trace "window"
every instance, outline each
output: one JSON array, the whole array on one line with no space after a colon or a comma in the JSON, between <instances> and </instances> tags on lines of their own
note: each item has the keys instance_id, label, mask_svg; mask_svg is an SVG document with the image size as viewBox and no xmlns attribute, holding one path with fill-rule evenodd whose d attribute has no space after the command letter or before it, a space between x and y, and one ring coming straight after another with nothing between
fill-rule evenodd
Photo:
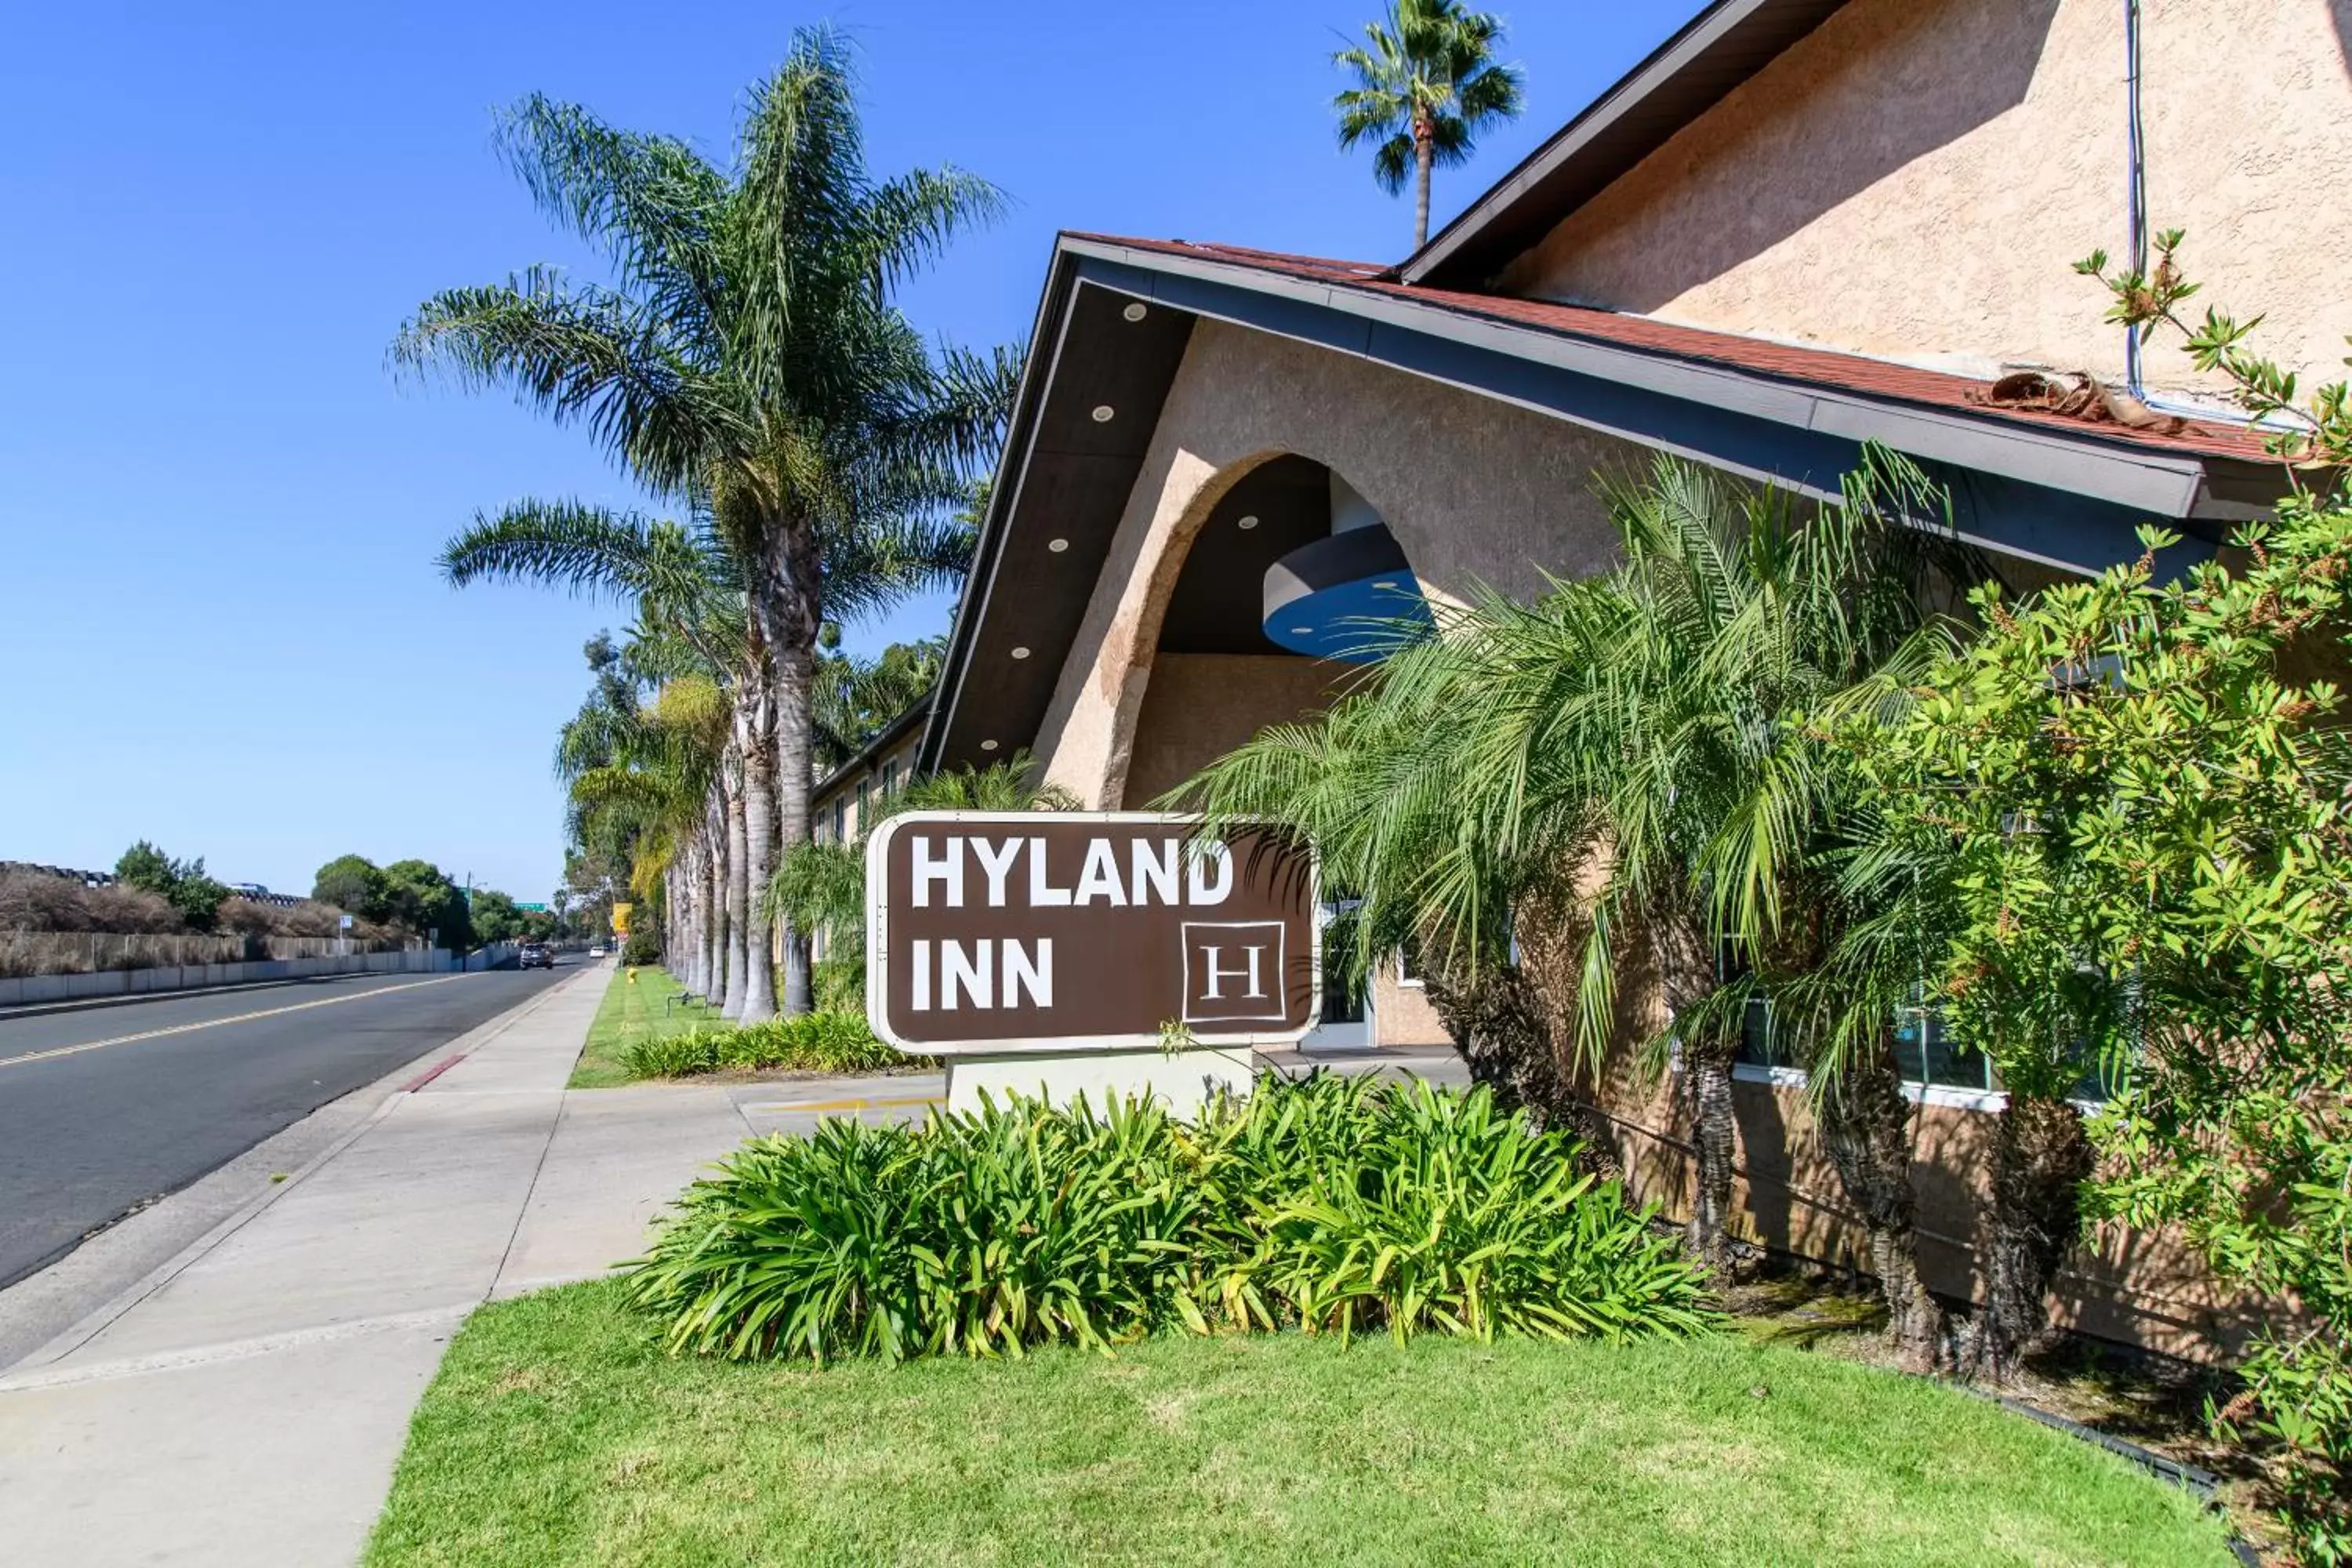
<instances>
[{"instance_id":1,"label":"window","mask_svg":"<svg viewBox=\"0 0 2352 1568\"><path fill-rule=\"evenodd\" d=\"M1400 945L1395 954L1395 980L1401 987L1423 988L1417 952L1417 943L1409 939Z\"/></svg>"},{"instance_id":2,"label":"window","mask_svg":"<svg viewBox=\"0 0 2352 1568\"><path fill-rule=\"evenodd\" d=\"M886 796L895 792L898 783L898 763L894 759L886 763L881 775L880 791Z\"/></svg>"},{"instance_id":3,"label":"window","mask_svg":"<svg viewBox=\"0 0 2352 1568\"><path fill-rule=\"evenodd\" d=\"M2000 1088L1989 1058L1982 1053L1950 1040L1939 1009L1918 1005L1897 1009L1895 1051L1899 1074L1906 1086L1990 1092Z\"/></svg>"},{"instance_id":4,"label":"window","mask_svg":"<svg viewBox=\"0 0 2352 1568\"><path fill-rule=\"evenodd\" d=\"M846 842L846 809L847 800L845 795L835 795L833 805L831 816L831 837L835 843Z\"/></svg>"}]
</instances>

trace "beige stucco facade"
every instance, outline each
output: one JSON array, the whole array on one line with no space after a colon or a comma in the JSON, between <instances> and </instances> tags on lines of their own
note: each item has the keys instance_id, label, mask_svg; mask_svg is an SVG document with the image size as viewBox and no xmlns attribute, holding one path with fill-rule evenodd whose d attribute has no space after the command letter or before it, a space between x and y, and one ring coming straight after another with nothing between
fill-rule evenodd
<instances>
[{"instance_id":1,"label":"beige stucco facade","mask_svg":"<svg viewBox=\"0 0 2352 1568\"><path fill-rule=\"evenodd\" d=\"M898 740L855 764L837 771L822 782L813 798L811 820L813 834L820 839L854 842L864 834L870 815L869 803L912 777L921 734L920 726L915 726Z\"/></svg>"},{"instance_id":2,"label":"beige stucco facade","mask_svg":"<svg viewBox=\"0 0 2352 1568\"><path fill-rule=\"evenodd\" d=\"M1192 716L1175 700L1150 701L1162 616L1191 545L1219 498L1256 465L1286 453L1315 458L1346 479L1387 521L1425 589L1439 598L1468 596L1482 584L1513 595L1539 591L1545 573L1571 577L1603 568L1613 557L1614 535L1593 486L1596 472L1635 473L1652 460L1643 448L1533 413L1294 341L1205 319L1195 328L1034 746L1045 777L1098 809L1139 806L1264 723L1296 717L1334 673L1309 661L1266 658L1263 679L1226 683L1213 711Z\"/></svg>"},{"instance_id":3,"label":"beige stucco facade","mask_svg":"<svg viewBox=\"0 0 2352 1568\"><path fill-rule=\"evenodd\" d=\"M1856 0L1562 223L1504 273L1506 291L1649 313L1679 321L1983 374L2011 364L2087 370L2116 382L2124 375L2123 339L2103 321L2104 293L2071 266L2095 249L2127 252L2127 101L2123 0ZM2308 376L2340 379L2352 324L2352 139L2351 0L2145 0L2142 28L2146 175L2152 227L2187 229L2186 266L2207 288L2196 303L2265 319L2256 347ZM2184 356L2161 342L2150 349L2146 375L2152 389L2188 389L2196 380Z\"/></svg>"}]
</instances>

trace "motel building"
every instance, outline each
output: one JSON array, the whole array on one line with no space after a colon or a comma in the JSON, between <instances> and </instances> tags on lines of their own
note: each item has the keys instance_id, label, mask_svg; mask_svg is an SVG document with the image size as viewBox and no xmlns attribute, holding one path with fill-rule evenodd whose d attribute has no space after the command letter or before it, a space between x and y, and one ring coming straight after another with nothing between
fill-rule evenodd
<instances>
[{"instance_id":1,"label":"motel building","mask_svg":"<svg viewBox=\"0 0 2352 1568\"><path fill-rule=\"evenodd\" d=\"M1874 439L1910 455L1951 492L1958 525L2020 590L2137 556L2136 525L2160 521L2208 553L2281 493L2279 475L2168 343L2136 355L2074 263L2096 248L2128 257L2136 230L2186 228L2185 259L2215 306L2264 321L2258 345L2312 383L2338 374L2352 321L2351 10L2317 0L1719 0L1402 263L1341 261L1214 244L1063 233L1051 256L1013 424L939 690L818 793L818 833L855 837L864 800L916 772L986 765L1027 749L1043 775L1096 810L1141 809L1265 725L1308 718L1331 702L1366 616L1609 569L1615 544L1593 478L1643 473L1662 452L1825 498ZM2000 1087L1923 1018L1907 1020L1924 1268L1937 1289L1971 1294L1976 1205ZM1833 1260L1863 1257L1809 1120L1802 1076L1759 1053L1738 1070L1739 1229L1769 1247ZM2062 1319L2096 1335L2182 1351L2233 1310L2170 1237L2140 1235L2084 1247L2060 1288ZM1599 1090L1633 1184L1673 1210L1688 1189L1686 1115L1673 1083L1649 1083L1623 1062ZM1402 962L1391 957L1362 995L1328 996L1305 1051L1377 1051L1449 1043ZM2085 372L2168 416L2133 424L2039 408L1994 384L2023 371Z\"/></svg>"}]
</instances>

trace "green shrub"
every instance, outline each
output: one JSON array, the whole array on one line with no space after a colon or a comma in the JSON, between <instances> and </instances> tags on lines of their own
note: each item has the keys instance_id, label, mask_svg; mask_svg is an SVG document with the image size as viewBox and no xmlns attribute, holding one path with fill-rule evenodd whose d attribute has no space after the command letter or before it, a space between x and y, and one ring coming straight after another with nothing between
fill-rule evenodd
<instances>
[{"instance_id":1,"label":"green shrub","mask_svg":"<svg viewBox=\"0 0 2352 1568\"><path fill-rule=\"evenodd\" d=\"M629 1277L633 1301L663 1320L670 1349L736 1358L1012 1353L1053 1341L1102 1347L1166 1330L1386 1328L1392 1333L1607 1335L1690 1332L1705 1325L1698 1276L1621 1193L1575 1174L1573 1143L1496 1110L1488 1095L1320 1079L1265 1084L1250 1101L1185 1124L1148 1105L1064 1110L1024 1100L913 1125L828 1121L812 1137L756 1140L688 1192Z\"/></svg>"},{"instance_id":2,"label":"green shrub","mask_svg":"<svg viewBox=\"0 0 2352 1568\"><path fill-rule=\"evenodd\" d=\"M818 1071L837 1074L878 1072L915 1065L924 1059L904 1055L877 1039L860 1013L828 1010L744 1026L710 1026L634 1044L624 1053L623 1063L633 1079L684 1077L726 1069Z\"/></svg>"},{"instance_id":3,"label":"green shrub","mask_svg":"<svg viewBox=\"0 0 2352 1568\"><path fill-rule=\"evenodd\" d=\"M1490 1338L1497 1330L1560 1337L1696 1329L1701 1321L1690 1296L1688 1264L1573 1161L1574 1147L1560 1135L1534 1132L1520 1114L1497 1108L1486 1090L1456 1095L1418 1083L1366 1092L1342 1085L1272 1097L1275 1123L1304 1109L1288 1136L1246 1146L1253 1166L1233 1259L1217 1271L1218 1301L1229 1316L1342 1333L1385 1326L1400 1341L1419 1331Z\"/></svg>"},{"instance_id":4,"label":"green shrub","mask_svg":"<svg viewBox=\"0 0 2352 1568\"><path fill-rule=\"evenodd\" d=\"M648 967L659 964L663 957L660 937L650 928L630 931L623 947L620 962L626 966Z\"/></svg>"},{"instance_id":5,"label":"green shrub","mask_svg":"<svg viewBox=\"0 0 2352 1568\"><path fill-rule=\"evenodd\" d=\"M839 958L818 961L811 966L814 1005L819 1011L862 1012L866 1005L866 967L862 959Z\"/></svg>"}]
</instances>

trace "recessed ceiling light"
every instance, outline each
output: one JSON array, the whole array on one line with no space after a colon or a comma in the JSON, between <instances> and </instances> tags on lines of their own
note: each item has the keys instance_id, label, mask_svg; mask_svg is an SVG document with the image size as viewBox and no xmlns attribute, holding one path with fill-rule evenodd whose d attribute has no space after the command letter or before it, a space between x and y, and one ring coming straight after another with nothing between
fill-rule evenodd
<instances>
[{"instance_id":1,"label":"recessed ceiling light","mask_svg":"<svg viewBox=\"0 0 2352 1568\"><path fill-rule=\"evenodd\" d=\"M1031 650L1026 647L1015 647L1011 651L1011 658L1016 660L1024 660L1030 657Z\"/></svg>"},{"instance_id":2,"label":"recessed ceiling light","mask_svg":"<svg viewBox=\"0 0 2352 1568\"><path fill-rule=\"evenodd\" d=\"M1114 418L1115 412L1111 405L1103 405L1095 406L1090 416L1096 423L1108 423Z\"/></svg>"},{"instance_id":3,"label":"recessed ceiling light","mask_svg":"<svg viewBox=\"0 0 2352 1568\"><path fill-rule=\"evenodd\" d=\"M1240 530L1246 531L1255 529L1259 523L1259 518L1255 515L1244 515L1237 520L1236 525Z\"/></svg>"},{"instance_id":4,"label":"recessed ceiling light","mask_svg":"<svg viewBox=\"0 0 2352 1568\"><path fill-rule=\"evenodd\" d=\"M1068 541L1065 538L1054 538L1048 542L1048 550L1052 552L1058 553L1066 552L1068 547Z\"/></svg>"},{"instance_id":5,"label":"recessed ceiling light","mask_svg":"<svg viewBox=\"0 0 2352 1568\"><path fill-rule=\"evenodd\" d=\"M1295 626L1290 628L1291 634L1302 636L1312 636L1316 628L1309 626Z\"/></svg>"},{"instance_id":6,"label":"recessed ceiling light","mask_svg":"<svg viewBox=\"0 0 2352 1568\"><path fill-rule=\"evenodd\" d=\"M1124 308L1122 312L1124 319L1131 323L1144 320L1147 314L1147 307L1139 302L1131 302Z\"/></svg>"},{"instance_id":7,"label":"recessed ceiling light","mask_svg":"<svg viewBox=\"0 0 2352 1568\"><path fill-rule=\"evenodd\" d=\"M1398 585L1394 581L1376 581L1370 585L1377 590L1394 590Z\"/></svg>"},{"instance_id":8,"label":"recessed ceiling light","mask_svg":"<svg viewBox=\"0 0 2352 1568\"><path fill-rule=\"evenodd\" d=\"M992 752L997 750L1000 742L993 739L984 739L980 743L980 749L984 752Z\"/></svg>"}]
</instances>

